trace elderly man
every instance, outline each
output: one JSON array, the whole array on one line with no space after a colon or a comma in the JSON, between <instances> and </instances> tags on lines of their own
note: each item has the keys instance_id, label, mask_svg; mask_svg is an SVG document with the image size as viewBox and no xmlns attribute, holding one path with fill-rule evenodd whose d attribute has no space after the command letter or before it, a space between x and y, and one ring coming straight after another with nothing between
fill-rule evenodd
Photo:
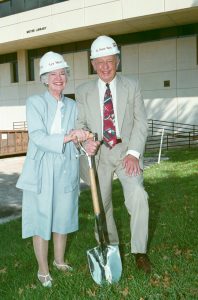
<instances>
[{"instance_id":1,"label":"elderly man","mask_svg":"<svg viewBox=\"0 0 198 300\"><path fill-rule=\"evenodd\" d=\"M146 273L150 273L151 269L151 265L147 253L148 226L149 212L147 194L143 186L143 155L147 134L147 119L143 102L139 86L137 81L117 74L117 68L119 64L119 50L115 41L111 38L107 36L100 36L92 43L91 50L91 63L98 76L97 80L92 80L78 87L76 93L78 112L77 127L87 129L98 134L100 143L92 141L87 141L85 146L88 153L93 154L98 153L95 157L101 195L106 221L109 243L119 245L119 239L113 215L112 192L112 184L114 173L116 174L122 185L124 196L124 203L130 216L131 244L131 252L134 254L137 267Z\"/></svg>"}]
</instances>

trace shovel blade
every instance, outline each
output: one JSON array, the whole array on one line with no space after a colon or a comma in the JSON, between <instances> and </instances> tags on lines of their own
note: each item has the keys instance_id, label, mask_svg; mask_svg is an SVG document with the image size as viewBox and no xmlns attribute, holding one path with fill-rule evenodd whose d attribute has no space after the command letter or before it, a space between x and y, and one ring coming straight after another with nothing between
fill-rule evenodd
<instances>
[{"instance_id":1,"label":"shovel blade","mask_svg":"<svg viewBox=\"0 0 198 300\"><path fill-rule=\"evenodd\" d=\"M101 285L105 283L109 283L112 284L118 282L121 276L122 272L122 266L120 254L118 246L106 245L102 251L101 246L98 246L94 248L87 251L88 263L90 271L91 274L94 281L99 285Z\"/></svg>"}]
</instances>

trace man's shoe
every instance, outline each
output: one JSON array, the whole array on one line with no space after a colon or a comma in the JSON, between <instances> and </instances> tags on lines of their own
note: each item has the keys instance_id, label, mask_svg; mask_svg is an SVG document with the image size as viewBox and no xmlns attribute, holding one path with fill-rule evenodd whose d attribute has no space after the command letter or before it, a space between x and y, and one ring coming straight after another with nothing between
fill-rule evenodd
<instances>
[{"instance_id":1,"label":"man's shoe","mask_svg":"<svg viewBox=\"0 0 198 300\"><path fill-rule=\"evenodd\" d=\"M151 273L151 264L149 259L147 255L145 254L144 254L139 253L135 254L135 259L137 268L144 271L144 272L148 274Z\"/></svg>"}]
</instances>

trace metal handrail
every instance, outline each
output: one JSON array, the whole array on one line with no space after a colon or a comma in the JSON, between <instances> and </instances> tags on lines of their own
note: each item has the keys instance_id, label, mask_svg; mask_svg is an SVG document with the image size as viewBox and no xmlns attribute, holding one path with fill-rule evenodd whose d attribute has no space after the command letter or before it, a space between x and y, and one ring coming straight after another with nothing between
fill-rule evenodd
<instances>
[{"instance_id":1,"label":"metal handrail","mask_svg":"<svg viewBox=\"0 0 198 300\"><path fill-rule=\"evenodd\" d=\"M13 130L27 130L27 122L25 121L21 121L17 122L13 122Z\"/></svg>"},{"instance_id":2,"label":"metal handrail","mask_svg":"<svg viewBox=\"0 0 198 300\"><path fill-rule=\"evenodd\" d=\"M146 144L145 149L147 151L152 151L159 150L162 129L164 128L164 136L162 145L162 149L166 149L167 150L172 148L187 147L189 148L198 146L198 125L194 125L164 121L155 120L149 119L148 122L149 129L149 133ZM13 122L13 131L26 131L27 137L28 139L27 124L25 120L20 122ZM11 146L6 145L5 140L4 143L4 154L5 152L9 153L10 151L9 149ZM2 134L13 134L12 130L10 131L1 131ZM2 150L3 145L2 142L0 142L0 154ZM26 151L27 143L23 148L24 153ZM1 134L0 135L0 139L2 139ZM5 148L6 146L7 150Z\"/></svg>"},{"instance_id":3,"label":"metal handrail","mask_svg":"<svg viewBox=\"0 0 198 300\"><path fill-rule=\"evenodd\" d=\"M174 134L170 134L165 132L162 145L162 149L168 150L172 148L177 148L186 147L190 148L194 147L198 147L198 130L197 130L193 132L185 132ZM145 151L152 151L157 150L159 149L160 145L161 134L155 134L157 135L148 136L145 148Z\"/></svg>"},{"instance_id":4,"label":"metal handrail","mask_svg":"<svg viewBox=\"0 0 198 300\"><path fill-rule=\"evenodd\" d=\"M149 119L148 121L149 131L149 135L154 135L159 134L159 131L161 131L163 127L166 132L167 133L171 133L174 135L180 133L189 132L193 132L193 134L196 134L196 132L198 129L198 125L193 125L189 124L172 122L168 121L164 121Z\"/></svg>"}]
</instances>

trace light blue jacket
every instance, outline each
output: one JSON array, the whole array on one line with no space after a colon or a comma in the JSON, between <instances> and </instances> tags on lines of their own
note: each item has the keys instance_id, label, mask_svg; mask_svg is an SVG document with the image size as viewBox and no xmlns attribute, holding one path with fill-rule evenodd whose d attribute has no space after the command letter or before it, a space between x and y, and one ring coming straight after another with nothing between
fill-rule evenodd
<instances>
[{"instance_id":1,"label":"light blue jacket","mask_svg":"<svg viewBox=\"0 0 198 300\"><path fill-rule=\"evenodd\" d=\"M40 193L42 184L48 184L42 182L43 174L47 169L43 167L43 160L47 153L62 154L64 163L63 164L64 174L65 178L64 183L64 188L65 192L72 191L79 183L79 161L76 148L72 141L64 145L63 142L65 133L66 134L75 127L75 122L77 113L76 110L76 102L73 100L62 96L63 107L61 108L62 116L62 134L50 134L51 127L56 113L57 103L53 96L47 91L45 94L32 96L28 98L26 106L27 121L28 125L29 140L27 153L21 174L17 182L16 187L37 193Z\"/></svg>"}]
</instances>

